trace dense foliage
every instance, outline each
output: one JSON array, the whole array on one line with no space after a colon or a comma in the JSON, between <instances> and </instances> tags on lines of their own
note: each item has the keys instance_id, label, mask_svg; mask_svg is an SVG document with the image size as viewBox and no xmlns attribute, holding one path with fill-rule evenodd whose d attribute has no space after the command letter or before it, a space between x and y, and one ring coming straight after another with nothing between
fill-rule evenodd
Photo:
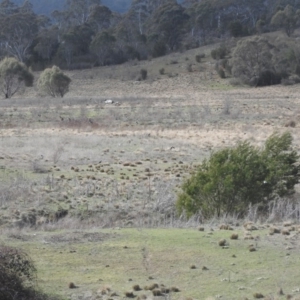
<instances>
[{"instance_id":1,"label":"dense foliage","mask_svg":"<svg viewBox=\"0 0 300 300\"><path fill-rule=\"evenodd\" d=\"M38 88L42 94L44 94L48 95L52 97L63 97L69 90L69 86L71 82L71 79L60 70L57 66L53 66L52 68L48 68L43 71L39 78L38 83Z\"/></svg>"},{"instance_id":2,"label":"dense foliage","mask_svg":"<svg viewBox=\"0 0 300 300\"><path fill-rule=\"evenodd\" d=\"M227 148L213 153L209 159L203 161L196 173L184 182L182 186L182 192L178 194L177 207L180 213L185 212L190 216L197 213L201 213L204 217L208 218L215 215L219 216L223 214L236 214L243 216L247 211L249 205L259 205L262 213L266 207L269 201L279 197L286 197L294 194L294 186L299 182L300 174L300 168L298 164L299 155L292 148L292 136L289 132L282 134L273 134L266 142L262 149L256 147L247 142L239 143L235 148Z\"/></svg>"},{"instance_id":3,"label":"dense foliage","mask_svg":"<svg viewBox=\"0 0 300 300\"><path fill-rule=\"evenodd\" d=\"M34 77L32 73L30 72L25 64L20 62L14 58L4 58L0 63L0 89L3 94L6 98L10 98L24 87L32 86Z\"/></svg>"}]
</instances>

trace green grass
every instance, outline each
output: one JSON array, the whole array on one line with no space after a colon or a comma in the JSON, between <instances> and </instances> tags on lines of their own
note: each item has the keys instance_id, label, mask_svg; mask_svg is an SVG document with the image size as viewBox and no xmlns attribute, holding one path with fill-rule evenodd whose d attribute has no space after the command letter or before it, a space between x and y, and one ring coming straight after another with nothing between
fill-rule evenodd
<instances>
[{"instance_id":1,"label":"green grass","mask_svg":"<svg viewBox=\"0 0 300 300\"><path fill-rule=\"evenodd\" d=\"M228 239L232 232L228 231L199 232L193 229L109 229L109 230L46 232L27 233L28 241L21 242L15 239L3 237L3 241L7 244L23 248L29 252L37 267L40 287L49 292L54 292L66 297L72 293L81 294L89 290L95 293L104 286L109 286L122 297L125 291L130 291L135 283L143 287L152 283L164 284L168 287L175 286L180 289L181 293L173 293L172 298L177 299L187 297L202 299L211 296L221 295L223 299L241 299L241 297L252 297L253 293L260 292L266 295L270 294L274 295L281 286L285 292L291 293L298 285L297 276L300 262L296 252L284 250L284 236L268 236L266 229L254 233L260 237L258 241L232 240ZM228 249L222 249L217 243L222 238L226 238L230 245ZM79 288L75 290L68 289L68 282L74 282ZM256 252L249 252L248 247L251 243L258 247ZM60 239L67 238L64 242L56 240L58 235ZM97 234L101 234L102 239L97 241ZM150 293L147 291L141 291L134 294ZM190 269L190 265L196 265L196 269ZM87 238L86 234L90 234L93 240ZM242 235L241 228L237 232ZM201 270L205 266L209 270ZM150 281L149 276L155 278Z\"/></svg>"}]
</instances>

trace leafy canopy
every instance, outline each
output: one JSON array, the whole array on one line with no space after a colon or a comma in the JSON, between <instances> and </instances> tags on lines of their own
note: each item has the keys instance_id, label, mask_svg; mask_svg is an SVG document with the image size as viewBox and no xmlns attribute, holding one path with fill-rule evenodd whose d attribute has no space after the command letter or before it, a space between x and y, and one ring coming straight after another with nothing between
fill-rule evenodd
<instances>
[{"instance_id":1,"label":"leafy canopy","mask_svg":"<svg viewBox=\"0 0 300 300\"><path fill-rule=\"evenodd\" d=\"M45 94L49 95L53 97L63 97L69 90L69 84L71 83L71 79L60 70L61 69L56 66L51 67L53 68L48 68L43 71L38 81L38 87L41 92Z\"/></svg>"},{"instance_id":2,"label":"leafy canopy","mask_svg":"<svg viewBox=\"0 0 300 300\"><path fill-rule=\"evenodd\" d=\"M276 133L269 137L262 150L252 145L247 141L239 143L235 148L228 148L215 152L208 160L204 160L195 174L186 180L183 184L177 200L177 208L180 214L184 211L190 216L196 213L201 213L204 217L219 216L222 214L237 214L242 215L246 213L249 205L261 204L262 210L269 201L277 197L281 197L288 196L294 193L294 186L299 182L300 172L300 167L296 164L298 160L299 156L292 148L292 137L290 133L286 132L281 135Z\"/></svg>"},{"instance_id":3,"label":"leafy canopy","mask_svg":"<svg viewBox=\"0 0 300 300\"><path fill-rule=\"evenodd\" d=\"M28 69L25 64L21 63L17 59L10 57L5 57L0 63L0 88L6 99L7 98L11 98L15 94L21 90L24 85L27 87L32 86L34 77L32 73Z\"/></svg>"}]
</instances>

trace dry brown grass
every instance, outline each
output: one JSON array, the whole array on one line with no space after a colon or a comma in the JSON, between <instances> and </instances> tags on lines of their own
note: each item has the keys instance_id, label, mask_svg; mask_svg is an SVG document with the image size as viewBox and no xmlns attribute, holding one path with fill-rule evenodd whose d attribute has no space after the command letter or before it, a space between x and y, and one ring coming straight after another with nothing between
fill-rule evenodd
<instances>
[{"instance_id":1,"label":"dry brown grass","mask_svg":"<svg viewBox=\"0 0 300 300\"><path fill-rule=\"evenodd\" d=\"M30 207L47 208L53 216L60 206L67 210L72 216L91 219L101 212L102 226L132 226L132 222L138 226L165 226L174 225L174 203L177 188L204 158L208 157L212 151L233 145L239 141L247 139L260 146L273 131L292 131L295 149L300 150L300 139L296 131L300 119L299 100L299 86L276 86L261 88L232 87L227 79L219 79L209 54L213 46L200 48L148 61L127 63L121 66L114 66L69 72L72 82L70 93L63 99L37 98L34 90L27 90L25 96L1 101L0 153L1 161L0 177L5 193L1 200L6 209L2 211L5 222L14 220L19 226L22 220L10 211L10 199L16 199L22 215L27 217ZM30 224L48 226L55 218L45 217L46 210L43 215L36 213ZM13 189L7 188L21 174L27 181L27 189L21 183ZM148 70L148 79L144 81L134 81L141 68ZM284 211L279 206L270 217L284 219L279 213ZM195 54L206 53L200 64L195 62ZM103 102L108 98L117 101L119 105L108 105ZM192 72L187 72L185 66L192 63ZM292 119L294 126L285 127ZM161 68L165 69L164 75L158 74ZM233 229L230 225L224 224L224 228ZM255 225L249 225L248 230L253 230Z\"/></svg>"}]
</instances>

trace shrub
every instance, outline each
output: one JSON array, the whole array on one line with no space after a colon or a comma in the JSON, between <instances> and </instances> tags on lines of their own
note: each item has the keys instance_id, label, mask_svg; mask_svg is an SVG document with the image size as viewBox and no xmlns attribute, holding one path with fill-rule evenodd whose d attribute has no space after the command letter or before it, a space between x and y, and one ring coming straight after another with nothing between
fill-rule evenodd
<instances>
[{"instance_id":1,"label":"shrub","mask_svg":"<svg viewBox=\"0 0 300 300\"><path fill-rule=\"evenodd\" d=\"M192 64L187 64L186 66L186 70L189 72L193 72L193 68Z\"/></svg>"},{"instance_id":2,"label":"shrub","mask_svg":"<svg viewBox=\"0 0 300 300\"><path fill-rule=\"evenodd\" d=\"M226 75L225 72L223 68L219 67L217 70L217 72L220 78L224 79L225 77L226 79Z\"/></svg>"},{"instance_id":3,"label":"shrub","mask_svg":"<svg viewBox=\"0 0 300 300\"><path fill-rule=\"evenodd\" d=\"M146 80L147 78L148 73L146 69L141 69L140 72L141 78L142 80Z\"/></svg>"},{"instance_id":4,"label":"shrub","mask_svg":"<svg viewBox=\"0 0 300 300\"><path fill-rule=\"evenodd\" d=\"M186 212L189 217L196 213L200 213L207 218L217 215L226 214L237 214L241 216L246 214L249 205L259 204L262 212L266 209L269 201L277 197L289 196L294 193L294 186L299 182L300 174L300 167L295 164L298 160L299 156L292 148L292 135L288 132L281 135L275 134L268 138L263 149L256 148L247 141L240 143L235 148L227 148L213 153L209 159L202 162L197 172L185 181L182 186L182 191L179 193L176 205L179 213Z\"/></svg>"},{"instance_id":5,"label":"shrub","mask_svg":"<svg viewBox=\"0 0 300 300\"><path fill-rule=\"evenodd\" d=\"M265 70L260 73L258 78L253 82L254 85L259 86L267 86L271 85L280 84L282 79L280 74L277 73L273 71L267 70Z\"/></svg>"},{"instance_id":6,"label":"shrub","mask_svg":"<svg viewBox=\"0 0 300 300\"><path fill-rule=\"evenodd\" d=\"M205 55L206 54L202 53L195 56L195 58L196 62L201 63L201 61L204 57L205 59Z\"/></svg>"},{"instance_id":7,"label":"shrub","mask_svg":"<svg viewBox=\"0 0 300 300\"><path fill-rule=\"evenodd\" d=\"M228 54L228 50L224 44L221 45L217 48L212 50L211 53L212 58L216 60L220 59L224 59L227 54Z\"/></svg>"},{"instance_id":8,"label":"shrub","mask_svg":"<svg viewBox=\"0 0 300 300\"><path fill-rule=\"evenodd\" d=\"M3 300L52 300L59 299L55 297L47 295L35 289L36 279L36 269L30 257L23 251L19 249L11 247L5 246L0 246L0 299Z\"/></svg>"},{"instance_id":9,"label":"shrub","mask_svg":"<svg viewBox=\"0 0 300 300\"><path fill-rule=\"evenodd\" d=\"M140 286L137 284L133 286L133 290L135 291L139 291L142 290Z\"/></svg>"},{"instance_id":10,"label":"shrub","mask_svg":"<svg viewBox=\"0 0 300 300\"><path fill-rule=\"evenodd\" d=\"M248 34L247 30L240 21L234 21L229 24L229 30L232 36L235 37L240 37L244 36Z\"/></svg>"},{"instance_id":11,"label":"shrub","mask_svg":"<svg viewBox=\"0 0 300 300\"><path fill-rule=\"evenodd\" d=\"M285 85L292 85L300 83L300 77L297 75L292 75L287 78L283 78L281 81L282 84Z\"/></svg>"},{"instance_id":12,"label":"shrub","mask_svg":"<svg viewBox=\"0 0 300 300\"><path fill-rule=\"evenodd\" d=\"M268 40L262 37L252 37L239 41L239 42L233 52L233 56L231 61L232 69L232 73L234 77L241 78L244 83L252 85L257 85L259 81L264 82L263 78L267 77L271 78L271 70L273 70L273 58L272 49L274 46L269 43ZM274 72L274 77L276 77L275 74Z\"/></svg>"},{"instance_id":13,"label":"shrub","mask_svg":"<svg viewBox=\"0 0 300 300\"><path fill-rule=\"evenodd\" d=\"M29 257L25 253L20 250L11 247L1 246L0 249L0 275L1 297L2 300L11 299L18 295L20 299L23 297L26 299L30 297L31 291L31 287L33 286L35 279L35 273L36 271Z\"/></svg>"},{"instance_id":14,"label":"shrub","mask_svg":"<svg viewBox=\"0 0 300 300\"><path fill-rule=\"evenodd\" d=\"M162 67L159 71L160 75L164 75L165 73L165 69L163 68Z\"/></svg>"},{"instance_id":15,"label":"shrub","mask_svg":"<svg viewBox=\"0 0 300 300\"><path fill-rule=\"evenodd\" d=\"M9 57L11 58L4 58L0 63L0 82L1 90L4 95L6 99L11 97L18 92L25 86L28 87L33 85L33 80L34 78L32 74L24 64L20 62L17 59Z\"/></svg>"},{"instance_id":16,"label":"shrub","mask_svg":"<svg viewBox=\"0 0 300 300\"><path fill-rule=\"evenodd\" d=\"M43 71L38 81L38 87L40 91L44 94L51 95L49 96L56 97L63 97L69 90L69 86L71 82L71 79L61 71L59 67L55 66L51 67L53 68L48 68Z\"/></svg>"},{"instance_id":17,"label":"shrub","mask_svg":"<svg viewBox=\"0 0 300 300\"><path fill-rule=\"evenodd\" d=\"M68 289L72 289L76 288L76 285L72 282L70 282L68 286L70 288Z\"/></svg>"},{"instance_id":18,"label":"shrub","mask_svg":"<svg viewBox=\"0 0 300 300\"><path fill-rule=\"evenodd\" d=\"M154 45L152 49L152 52L151 53L154 58L160 57L166 55L167 51L167 48L164 42L162 41L157 41Z\"/></svg>"},{"instance_id":19,"label":"shrub","mask_svg":"<svg viewBox=\"0 0 300 300\"><path fill-rule=\"evenodd\" d=\"M299 76L300 76L300 66L298 63L295 68L295 74Z\"/></svg>"},{"instance_id":20,"label":"shrub","mask_svg":"<svg viewBox=\"0 0 300 300\"><path fill-rule=\"evenodd\" d=\"M156 289L152 290L152 292L153 296L162 296L162 293L160 289Z\"/></svg>"}]
</instances>

